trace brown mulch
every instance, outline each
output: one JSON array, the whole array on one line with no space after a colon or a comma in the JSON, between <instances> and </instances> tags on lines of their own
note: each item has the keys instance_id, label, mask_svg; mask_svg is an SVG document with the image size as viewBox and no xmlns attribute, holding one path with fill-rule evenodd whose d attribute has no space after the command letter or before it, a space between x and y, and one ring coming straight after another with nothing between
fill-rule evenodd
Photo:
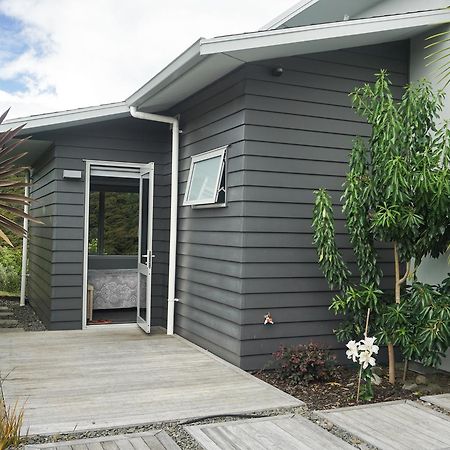
<instances>
[{"instance_id":1,"label":"brown mulch","mask_svg":"<svg viewBox=\"0 0 450 450\"><path fill-rule=\"evenodd\" d=\"M337 367L334 375L332 379L326 382L314 382L307 385L294 385L287 381L280 378L277 370L266 370L254 372L253 375L266 382L301 400L307 404L308 408L317 410L351 406L356 405L357 378L358 376L357 372L347 367ZM403 383L400 371L397 375L398 382L393 386L388 382L387 371L384 369L381 376L382 380L381 384L377 386L374 385L374 399L370 402L364 402L360 401L359 404L368 403L373 403L396 400L407 399L415 400L427 393L424 387L412 392L407 390L402 389ZM432 382L442 387L442 391L438 393L450 392L450 373L437 373L432 375L426 375ZM407 379L407 383L413 383L417 374L413 372L409 372Z\"/></svg>"}]
</instances>

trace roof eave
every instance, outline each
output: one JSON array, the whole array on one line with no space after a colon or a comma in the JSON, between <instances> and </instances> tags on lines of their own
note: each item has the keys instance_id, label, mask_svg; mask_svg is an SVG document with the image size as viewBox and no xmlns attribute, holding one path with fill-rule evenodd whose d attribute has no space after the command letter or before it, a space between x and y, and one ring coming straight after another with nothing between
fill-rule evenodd
<instances>
[{"instance_id":1,"label":"roof eave","mask_svg":"<svg viewBox=\"0 0 450 450\"><path fill-rule=\"evenodd\" d=\"M338 37L357 36L364 34L386 31L390 29L405 29L423 26L432 26L450 21L450 9L439 9L427 11L360 19L283 29L279 29L259 32L213 38L203 40L201 44L201 54L204 55L261 48L270 46L291 44L296 42L319 41Z\"/></svg>"},{"instance_id":2,"label":"roof eave","mask_svg":"<svg viewBox=\"0 0 450 450\"><path fill-rule=\"evenodd\" d=\"M302 0L270 21L270 22L260 28L260 31L267 31L275 29L282 26L288 21L294 17L298 15L309 8L321 0Z\"/></svg>"},{"instance_id":3,"label":"roof eave","mask_svg":"<svg viewBox=\"0 0 450 450\"><path fill-rule=\"evenodd\" d=\"M141 105L152 96L169 85L174 80L178 78L201 62L205 57L200 55L200 46L204 38L200 38L192 45L144 85L127 98L125 101L128 106L134 106L138 108Z\"/></svg>"},{"instance_id":4,"label":"roof eave","mask_svg":"<svg viewBox=\"0 0 450 450\"><path fill-rule=\"evenodd\" d=\"M114 103L70 110L17 118L6 121L0 125L0 132L23 125L25 125L20 134L22 135L31 132L35 133L46 130L50 130L92 123L106 120L110 120L129 116L129 108L125 102Z\"/></svg>"}]
</instances>

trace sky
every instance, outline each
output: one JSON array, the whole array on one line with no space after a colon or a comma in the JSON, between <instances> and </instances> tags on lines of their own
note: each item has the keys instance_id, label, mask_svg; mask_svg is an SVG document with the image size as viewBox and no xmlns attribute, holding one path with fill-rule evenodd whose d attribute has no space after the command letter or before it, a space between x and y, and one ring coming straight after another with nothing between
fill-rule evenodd
<instances>
[{"instance_id":1,"label":"sky","mask_svg":"<svg viewBox=\"0 0 450 450\"><path fill-rule=\"evenodd\" d=\"M20 117L29 115L108 103L124 100L200 37L210 37L256 30L293 5L296 0L156 0L0 0L0 112L11 106L8 118Z\"/></svg>"}]
</instances>

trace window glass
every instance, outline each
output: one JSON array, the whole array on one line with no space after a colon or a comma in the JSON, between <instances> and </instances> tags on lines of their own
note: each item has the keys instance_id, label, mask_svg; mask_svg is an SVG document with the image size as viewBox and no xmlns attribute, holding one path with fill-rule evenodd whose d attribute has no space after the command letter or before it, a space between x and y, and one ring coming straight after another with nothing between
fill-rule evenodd
<instances>
[{"instance_id":1,"label":"window glass","mask_svg":"<svg viewBox=\"0 0 450 450\"><path fill-rule=\"evenodd\" d=\"M220 183L224 180L224 161L225 147L198 155L192 157L191 165L184 201L184 205L199 205L212 204L217 202L219 198L224 198L224 195L220 196L218 192L224 193L225 186Z\"/></svg>"},{"instance_id":2,"label":"window glass","mask_svg":"<svg viewBox=\"0 0 450 450\"><path fill-rule=\"evenodd\" d=\"M217 175L221 167L222 162L222 158L219 156L211 159L201 161L194 163L193 168L190 190L188 198L189 201L203 201L208 200L215 201L217 181Z\"/></svg>"}]
</instances>

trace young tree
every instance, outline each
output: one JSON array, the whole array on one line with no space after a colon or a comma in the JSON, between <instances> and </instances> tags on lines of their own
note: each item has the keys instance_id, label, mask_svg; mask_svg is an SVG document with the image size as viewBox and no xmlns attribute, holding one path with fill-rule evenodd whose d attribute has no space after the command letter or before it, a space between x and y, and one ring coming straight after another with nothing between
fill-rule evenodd
<instances>
[{"instance_id":1,"label":"young tree","mask_svg":"<svg viewBox=\"0 0 450 450\"><path fill-rule=\"evenodd\" d=\"M354 108L372 126L369 140L355 139L345 184L343 210L361 281L353 286L351 282L351 274L336 245L332 204L328 193L322 189L317 192L313 221L314 239L318 252L320 265L331 287L340 290L341 294L334 299L332 307L336 312L351 312L353 322L345 324L337 336L345 339L351 333L357 333L361 327L360 313L370 307L378 317L375 323L384 330L377 330L388 345L389 359L389 378L391 383L395 382L394 336L388 326L381 321L381 298L390 294L380 290L381 272L377 263L378 259L375 242L383 242L392 248L394 265L395 282L392 287L394 307L389 310L389 315L400 311L402 286L409 275L413 274L410 262L414 259L416 267L425 256L437 257L447 249L450 238L449 212L450 204L450 133L446 125L437 128L436 123L443 104L443 94L433 92L429 83L425 80L406 86L401 101L397 103L393 98L387 73L381 70L374 85L365 85L354 90L351 95Z\"/></svg>"}]
</instances>

